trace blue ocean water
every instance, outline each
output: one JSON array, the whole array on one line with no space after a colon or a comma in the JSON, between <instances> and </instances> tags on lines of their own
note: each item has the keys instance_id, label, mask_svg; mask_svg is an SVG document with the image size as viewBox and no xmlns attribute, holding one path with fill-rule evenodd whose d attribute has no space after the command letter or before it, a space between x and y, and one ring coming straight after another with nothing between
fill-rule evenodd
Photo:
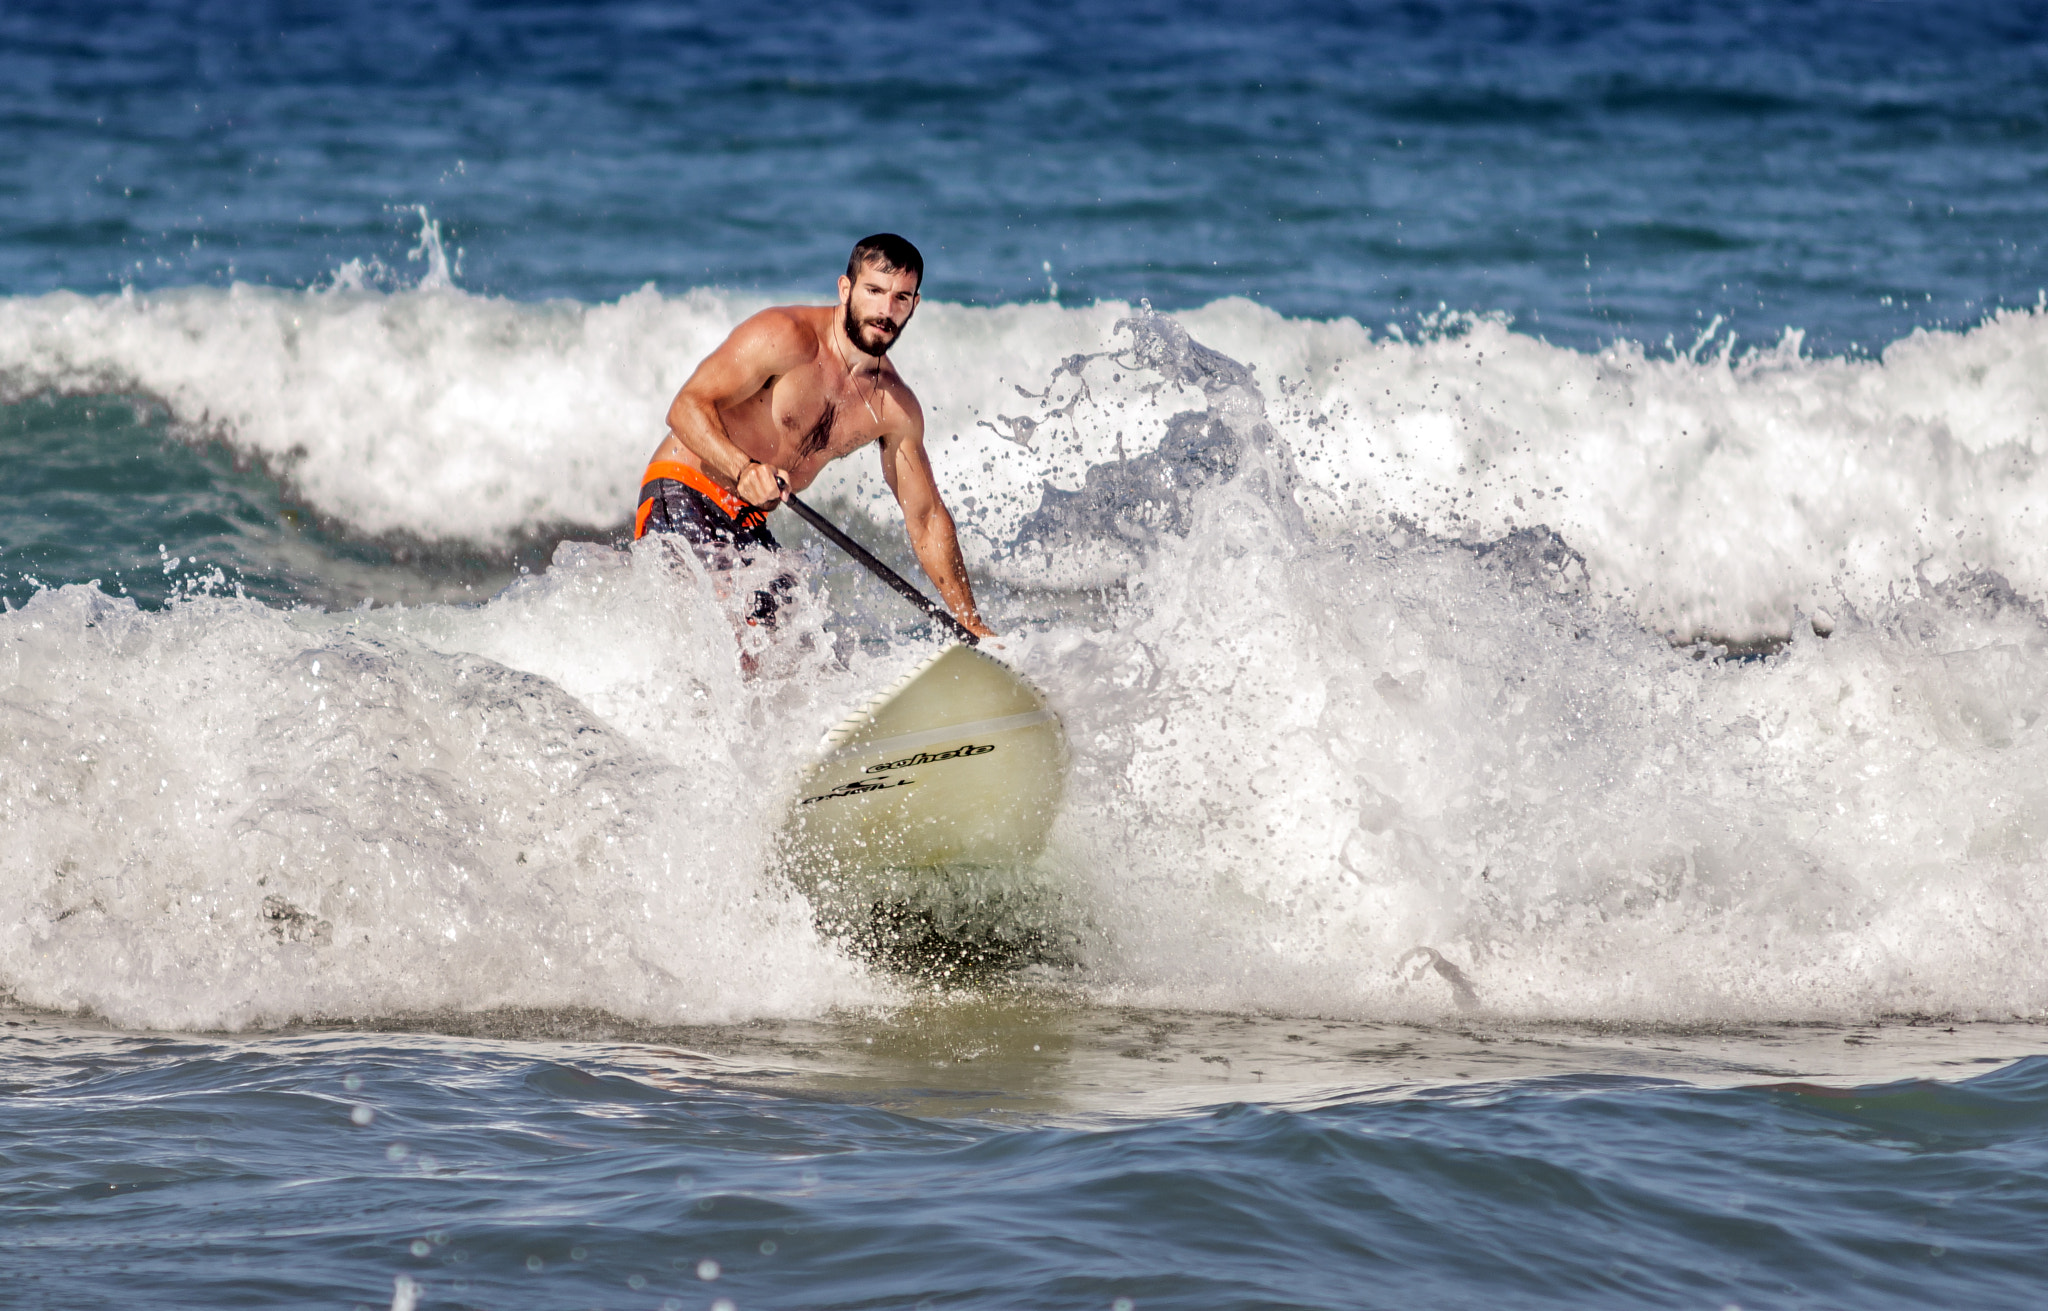
<instances>
[{"instance_id":1,"label":"blue ocean water","mask_svg":"<svg viewBox=\"0 0 2048 1311\"><path fill-rule=\"evenodd\" d=\"M1790 1082L1719 1088L1642 1075L1556 1074L1277 1104L1234 1099L1168 1116L1016 1112L992 1089L966 1117L962 1092L817 1086L795 1071L752 1071L672 1048L313 1036L250 1042L52 1032L14 1031L5 1144L10 1283L20 1306L210 1305L696 1306L1395 1307L1423 1298L1458 1305L2029 1306L2040 1296L2037 1232L2047 1210L2044 1061L2031 1057L1973 1077L1834 1088Z\"/></svg>"},{"instance_id":2,"label":"blue ocean water","mask_svg":"<svg viewBox=\"0 0 2048 1311\"><path fill-rule=\"evenodd\" d=\"M1917 326L1973 323L1998 304L2032 305L2048 274L2037 218L2047 129L2043 6L2031 3L1408 3L888 5L475 5L379 2L352 6L10 4L0 34L0 184L8 197L0 293L249 282L306 287L352 258L404 268L409 206L428 205L463 255L461 283L477 293L608 301L645 284L814 292L855 235L897 228L930 248L930 295L965 304L1122 299L1173 310L1241 294L1289 315L1408 321L1439 308L1506 312L1526 329L1567 344L1690 335L1717 313L1754 339L1796 326L1821 350L1872 349Z\"/></svg>"},{"instance_id":3,"label":"blue ocean water","mask_svg":"<svg viewBox=\"0 0 2048 1311\"><path fill-rule=\"evenodd\" d=\"M2041 1300L2048 836L2048 5L1878 2L1147 5L207 4L0 5L0 1276L20 1306L692 1306L2033 1306ZM773 856L793 777L823 728L929 651L930 632L798 526L778 523L805 582L789 631L744 679L716 588L618 544L666 403L699 357L758 306L827 297L850 242L884 228L921 243L929 297L897 352L1004 655L1052 698L1075 750L1071 788L1046 854L927 913L987 934L1006 970L892 969L821 929ZM901 567L910 557L877 471L852 460L815 498Z\"/></svg>"}]
</instances>

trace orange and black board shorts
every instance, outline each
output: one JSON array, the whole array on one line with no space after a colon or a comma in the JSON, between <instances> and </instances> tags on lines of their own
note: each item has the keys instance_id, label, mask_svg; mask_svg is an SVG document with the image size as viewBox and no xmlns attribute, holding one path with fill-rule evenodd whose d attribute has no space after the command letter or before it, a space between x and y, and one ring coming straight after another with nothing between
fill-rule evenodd
<instances>
[{"instance_id":1,"label":"orange and black board shorts","mask_svg":"<svg viewBox=\"0 0 2048 1311\"><path fill-rule=\"evenodd\" d=\"M722 572L755 562L765 552L780 552L780 545L766 527L767 509L749 504L714 482L700 470L677 460L654 460L644 473L635 519L635 541L650 533L672 534L684 540L709 571ZM789 601L797 580L786 571L754 595L746 622L773 627L778 610Z\"/></svg>"}]
</instances>

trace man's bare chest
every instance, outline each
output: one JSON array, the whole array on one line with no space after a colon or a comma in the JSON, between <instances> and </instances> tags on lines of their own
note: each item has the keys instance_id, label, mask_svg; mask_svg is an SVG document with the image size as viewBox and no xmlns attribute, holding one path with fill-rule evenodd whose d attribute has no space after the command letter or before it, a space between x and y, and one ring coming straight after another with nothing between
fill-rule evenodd
<instances>
[{"instance_id":1,"label":"man's bare chest","mask_svg":"<svg viewBox=\"0 0 2048 1311\"><path fill-rule=\"evenodd\" d=\"M870 396L855 381L803 376L808 370L771 380L758 396L758 422L779 450L796 462L836 459L876 439L881 434L881 395Z\"/></svg>"}]
</instances>

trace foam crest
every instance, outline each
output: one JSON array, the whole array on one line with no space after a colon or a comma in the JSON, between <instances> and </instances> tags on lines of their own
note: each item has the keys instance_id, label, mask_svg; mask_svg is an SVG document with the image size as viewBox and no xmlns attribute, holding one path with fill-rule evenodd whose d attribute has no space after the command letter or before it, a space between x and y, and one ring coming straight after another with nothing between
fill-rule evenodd
<instances>
[{"instance_id":1,"label":"foam crest","mask_svg":"<svg viewBox=\"0 0 2048 1311\"><path fill-rule=\"evenodd\" d=\"M296 292L239 286L93 298L66 293L8 302L0 315L0 357L12 390L140 388L165 400L188 430L222 437L281 472L313 508L364 535L402 534L500 544L542 524L613 525L628 511L634 480L658 436L667 398L746 308L709 293L669 300L649 290L603 306L517 304L441 288Z\"/></svg>"},{"instance_id":2,"label":"foam crest","mask_svg":"<svg viewBox=\"0 0 2048 1311\"><path fill-rule=\"evenodd\" d=\"M1426 340L1372 334L1353 322L1289 321L1242 300L1177 316L1194 337L1251 366L1275 405L1270 420L1313 491L1303 506L1341 531L1393 519L1439 537L1489 540L1524 526L1549 525L1585 555L1597 591L1622 598L1644 622L1669 632L1748 639L1790 632L1796 611L1872 605L1917 572L1998 571L2031 596L2048 590L2047 504L2038 454L2048 430L2048 314L2006 311L1965 332L1915 332L1872 360L1810 359L1793 333L1771 350L1738 350L1724 337L1664 356L1625 342L1596 355L1550 346L1493 318L1448 319ZM89 298L65 293L0 302L0 391L141 389L165 399L187 431L220 435L284 474L313 509L356 533L502 545L558 526L607 531L621 524L669 400L696 362L763 299L700 290L672 298L648 288L609 305L524 304L467 294L451 285L442 256L428 286L381 292L355 282L308 293L239 286ZM1198 377L1169 375L1134 355L1126 305L968 307L928 303L898 357L926 404L931 450L979 565L1009 554L1046 498L1120 477L1207 408ZM889 522L894 511L871 459L832 469L817 494ZM1098 581L1128 565L1113 521L1058 562Z\"/></svg>"},{"instance_id":3,"label":"foam crest","mask_svg":"<svg viewBox=\"0 0 2048 1311\"><path fill-rule=\"evenodd\" d=\"M1656 358L1630 342L1593 355L1550 346L1491 318L1454 320L1428 341L1372 336L1353 323L1289 323L1241 301L1182 316L1196 335L1258 367L1279 408L1273 419L1341 516L1392 516L1434 535L1483 541L1535 523L1551 526L1583 553L1599 590L1622 596L1642 621L1670 632L1749 639L1792 630L1795 611L1877 604L1925 565L1935 574L1996 570L2034 597L2048 592L2048 489L2038 456L2048 440L2048 313L2002 312L1966 333L1917 331L1869 361L1806 357L1794 332L1772 349L1745 352L1703 336L1691 352Z\"/></svg>"},{"instance_id":4,"label":"foam crest","mask_svg":"<svg viewBox=\"0 0 2048 1311\"><path fill-rule=\"evenodd\" d=\"M220 437L278 471L315 510L361 535L463 540L496 546L550 526L613 528L627 520L641 470L661 435L668 403L692 370L763 298L704 291L668 298L649 287L609 305L525 304L467 294L445 283L445 257L438 277L410 289L376 291L363 276L340 277L332 288L302 292L247 286L94 297L65 293L0 301L0 395L140 389L164 400L188 434ZM1071 312L1032 306L983 311L927 306L903 359L916 375L941 459L954 465L970 517L992 487L1012 499L1036 487L1037 469L994 469L997 457L1021 449L995 435L1006 411L1026 409L1019 385L1038 384L1076 344L1104 350L1121 307ZM883 490L877 467L838 470L822 491ZM1085 451L1063 451L1066 476L1078 479Z\"/></svg>"},{"instance_id":5,"label":"foam crest","mask_svg":"<svg viewBox=\"0 0 2048 1311\"><path fill-rule=\"evenodd\" d=\"M735 787L797 748L811 685L834 697L833 677L793 678L774 703L741 682L728 618L698 578L648 551L568 547L551 570L482 608L280 613L249 602L201 598L152 614L82 586L47 592L0 618L7 636L0 720L9 747L0 798L10 839L0 857L0 883L13 910L0 934L0 976L23 1004L94 1010L124 1025L189 1027L500 1007L588 1007L673 1023L814 1012L887 994L816 935L808 906L764 870L781 794L774 784Z\"/></svg>"},{"instance_id":6,"label":"foam crest","mask_svg":"<svg viewBox=\"0 0 2048 1311\"><path fill-rule=\"evenodd\" d=\"M1883 1013L2035 1015L2048 996L2024 946L2048 926L2035 886L2048 848L2048 791L2032 783L2048 760L2048 622L1997 579L1980 575L1915 586L1824 640L1809 633L1768 663L1702 661L1591 599L1572 554L1531 534L1476 549L1369 533L1334 540L1292 529L1273 458L1247 446L1237 475L1194 492L1185 532L1157 536L1115 622L1036 653L1038 676L1061 688L1080 779L1051 857L1089 889L1091 982L1106 999L1372 1016L1441 1014L1458 1004L1457 989L1414 952L1432 947L1494 1014L1667 1021L1866 1017Z\"/></svg>"}]
</instances>

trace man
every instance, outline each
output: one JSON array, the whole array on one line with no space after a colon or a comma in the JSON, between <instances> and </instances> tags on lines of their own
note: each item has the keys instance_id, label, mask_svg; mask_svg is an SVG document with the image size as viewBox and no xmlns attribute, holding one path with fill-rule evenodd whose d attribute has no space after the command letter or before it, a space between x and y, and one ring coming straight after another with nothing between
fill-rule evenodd
<instances>
[{"instance_id":1,"label":"man","mask_svg":"<svg viewBox=\"0 0 2048 1311\"><path fill-rule=\"evenodd\" d=\"M978 614L951 517L939 494L923 444L924 422L918 401L886 358L918 306L923 264L919 251L900 235L878 234L859 241L851 253L835 307L788 306L766 309L741 324L692 374L669 409L669 434L655 452L641 486L634 537L655 531L678 534L716 571L780 549L764 522L784 491L802 491L830 461L878 443L883 474L899 504L917 559L955 617L977 636L993 636ZM786 577L756 596L747 622L771 625L792 581Z\"/></svg>"}]
</instances>

